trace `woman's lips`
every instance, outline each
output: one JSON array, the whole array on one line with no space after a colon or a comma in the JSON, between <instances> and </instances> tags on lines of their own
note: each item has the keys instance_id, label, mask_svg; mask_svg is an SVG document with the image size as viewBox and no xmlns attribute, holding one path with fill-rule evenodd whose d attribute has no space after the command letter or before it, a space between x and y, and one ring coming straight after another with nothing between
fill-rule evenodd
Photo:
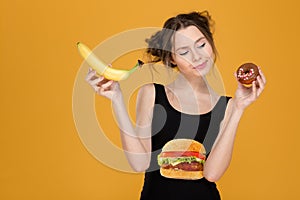
<instances>
[{"instance_id":1,"label":"woman's lips","mask_svg":"<svg viewBox=\"0 0 300 200\"><path fill-rule=\"evenodd\" d=\"M206 67L207 61L204 61L204 62L192 68L197 69L199 70L202 69Z\"/></svg>"}]
</instances>

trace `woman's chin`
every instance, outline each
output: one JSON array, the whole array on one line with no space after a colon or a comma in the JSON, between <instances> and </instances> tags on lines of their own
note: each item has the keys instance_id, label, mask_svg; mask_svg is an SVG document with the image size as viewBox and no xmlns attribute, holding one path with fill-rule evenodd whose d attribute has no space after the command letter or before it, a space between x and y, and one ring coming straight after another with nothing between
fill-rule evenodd
<instances>
[{"instance_id":1,"label":"woman's chin","mask_svg":"<svg viewBox=\"0 0 300 200\"><path fill-rule=\"evenodd\" d=\"M210 72L211 68L212 67L208 66L202 69L195 69L196 71L196 75L197 73L199 77L200 76L204 77L205 76Z\"/></svg>"}]
</instances>

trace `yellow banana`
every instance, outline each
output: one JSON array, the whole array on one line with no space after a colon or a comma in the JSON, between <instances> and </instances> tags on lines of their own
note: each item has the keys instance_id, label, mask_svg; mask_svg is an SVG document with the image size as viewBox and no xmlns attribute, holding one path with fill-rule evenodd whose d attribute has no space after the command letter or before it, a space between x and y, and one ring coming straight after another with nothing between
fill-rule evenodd
<instances>
[{"instance_id":1,"label":"yellow banana","mask_svg":"<svg viewBox=\"0 0 300 200\"><path fill-rule=\"evenodd\" d=\"M129 77L129 75L133 73L137 68L144 64L142 61L138 60L138 62L132 69L128 70L115 69L110 67L99 59L87 46L80 42L78 42L77 45L78 50L81 55L94 70L100 75L105 77L106 79L111 80L118 81L123 80Z\"/></svg>"}]
</instances>

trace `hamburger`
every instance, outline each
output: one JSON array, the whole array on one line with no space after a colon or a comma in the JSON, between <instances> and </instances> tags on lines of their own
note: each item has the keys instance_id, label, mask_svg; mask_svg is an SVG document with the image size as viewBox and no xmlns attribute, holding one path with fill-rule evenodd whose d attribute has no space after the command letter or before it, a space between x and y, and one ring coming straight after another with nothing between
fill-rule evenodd
<instances>
[{"instance_id":1,"label":"hamburger","mask_svg":"<svg viewBox=\"0 0 300 200\"><path fill-rule=\"evenodd\" d=\"M160 167L160 174L165 177L169 178L182 179L191 179L191 180L203 178L203 165L205 162L206 156L206 152L204 146L200 143L194 140L188 139L175 139L166 143L162 149L161 153L158 156L158 164Z\"/></svg>"}]
</instances>

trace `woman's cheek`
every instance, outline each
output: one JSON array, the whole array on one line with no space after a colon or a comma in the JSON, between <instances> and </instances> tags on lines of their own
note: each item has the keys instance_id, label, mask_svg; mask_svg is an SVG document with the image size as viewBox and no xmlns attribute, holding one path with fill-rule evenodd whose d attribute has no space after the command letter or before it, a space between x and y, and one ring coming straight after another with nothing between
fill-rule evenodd
<instances>
[{"instance_id":1,"label":"woman's cheek","mask_svg":"<svg viewBox=\"0 0 300 200\"><path fill-rule=\"evenodd\" d=\"M178 67L182 69L186 69L190 64L188 60L183 58L181 58L177 59L177 63L176 61Z\"/></svg>"},{"instance_id":2,"label":"woman's cheek","mask_svg":"<svg viewBox=\"0 0 300 200\"><path fill-rule=\"evenodd\" d=\"M205 47L205 52L208 57L214 58L214 54L211 46L209 45L207 45L206 49Z\"/></svg>"},{"instance_id":3,"label":"woman's cheek","mask_svg":"<svg viewBox=\"0 0 300 200\"><path fill-rule=\"evenodd\" d=\"M192 61L191 63L191 58L188 58L190 57L186 55L184 56L179 56L181 55L177 56L177 61L178 59L177 63L183 66L187 66L191 65Z\"/></svg>"}]
</instances>

